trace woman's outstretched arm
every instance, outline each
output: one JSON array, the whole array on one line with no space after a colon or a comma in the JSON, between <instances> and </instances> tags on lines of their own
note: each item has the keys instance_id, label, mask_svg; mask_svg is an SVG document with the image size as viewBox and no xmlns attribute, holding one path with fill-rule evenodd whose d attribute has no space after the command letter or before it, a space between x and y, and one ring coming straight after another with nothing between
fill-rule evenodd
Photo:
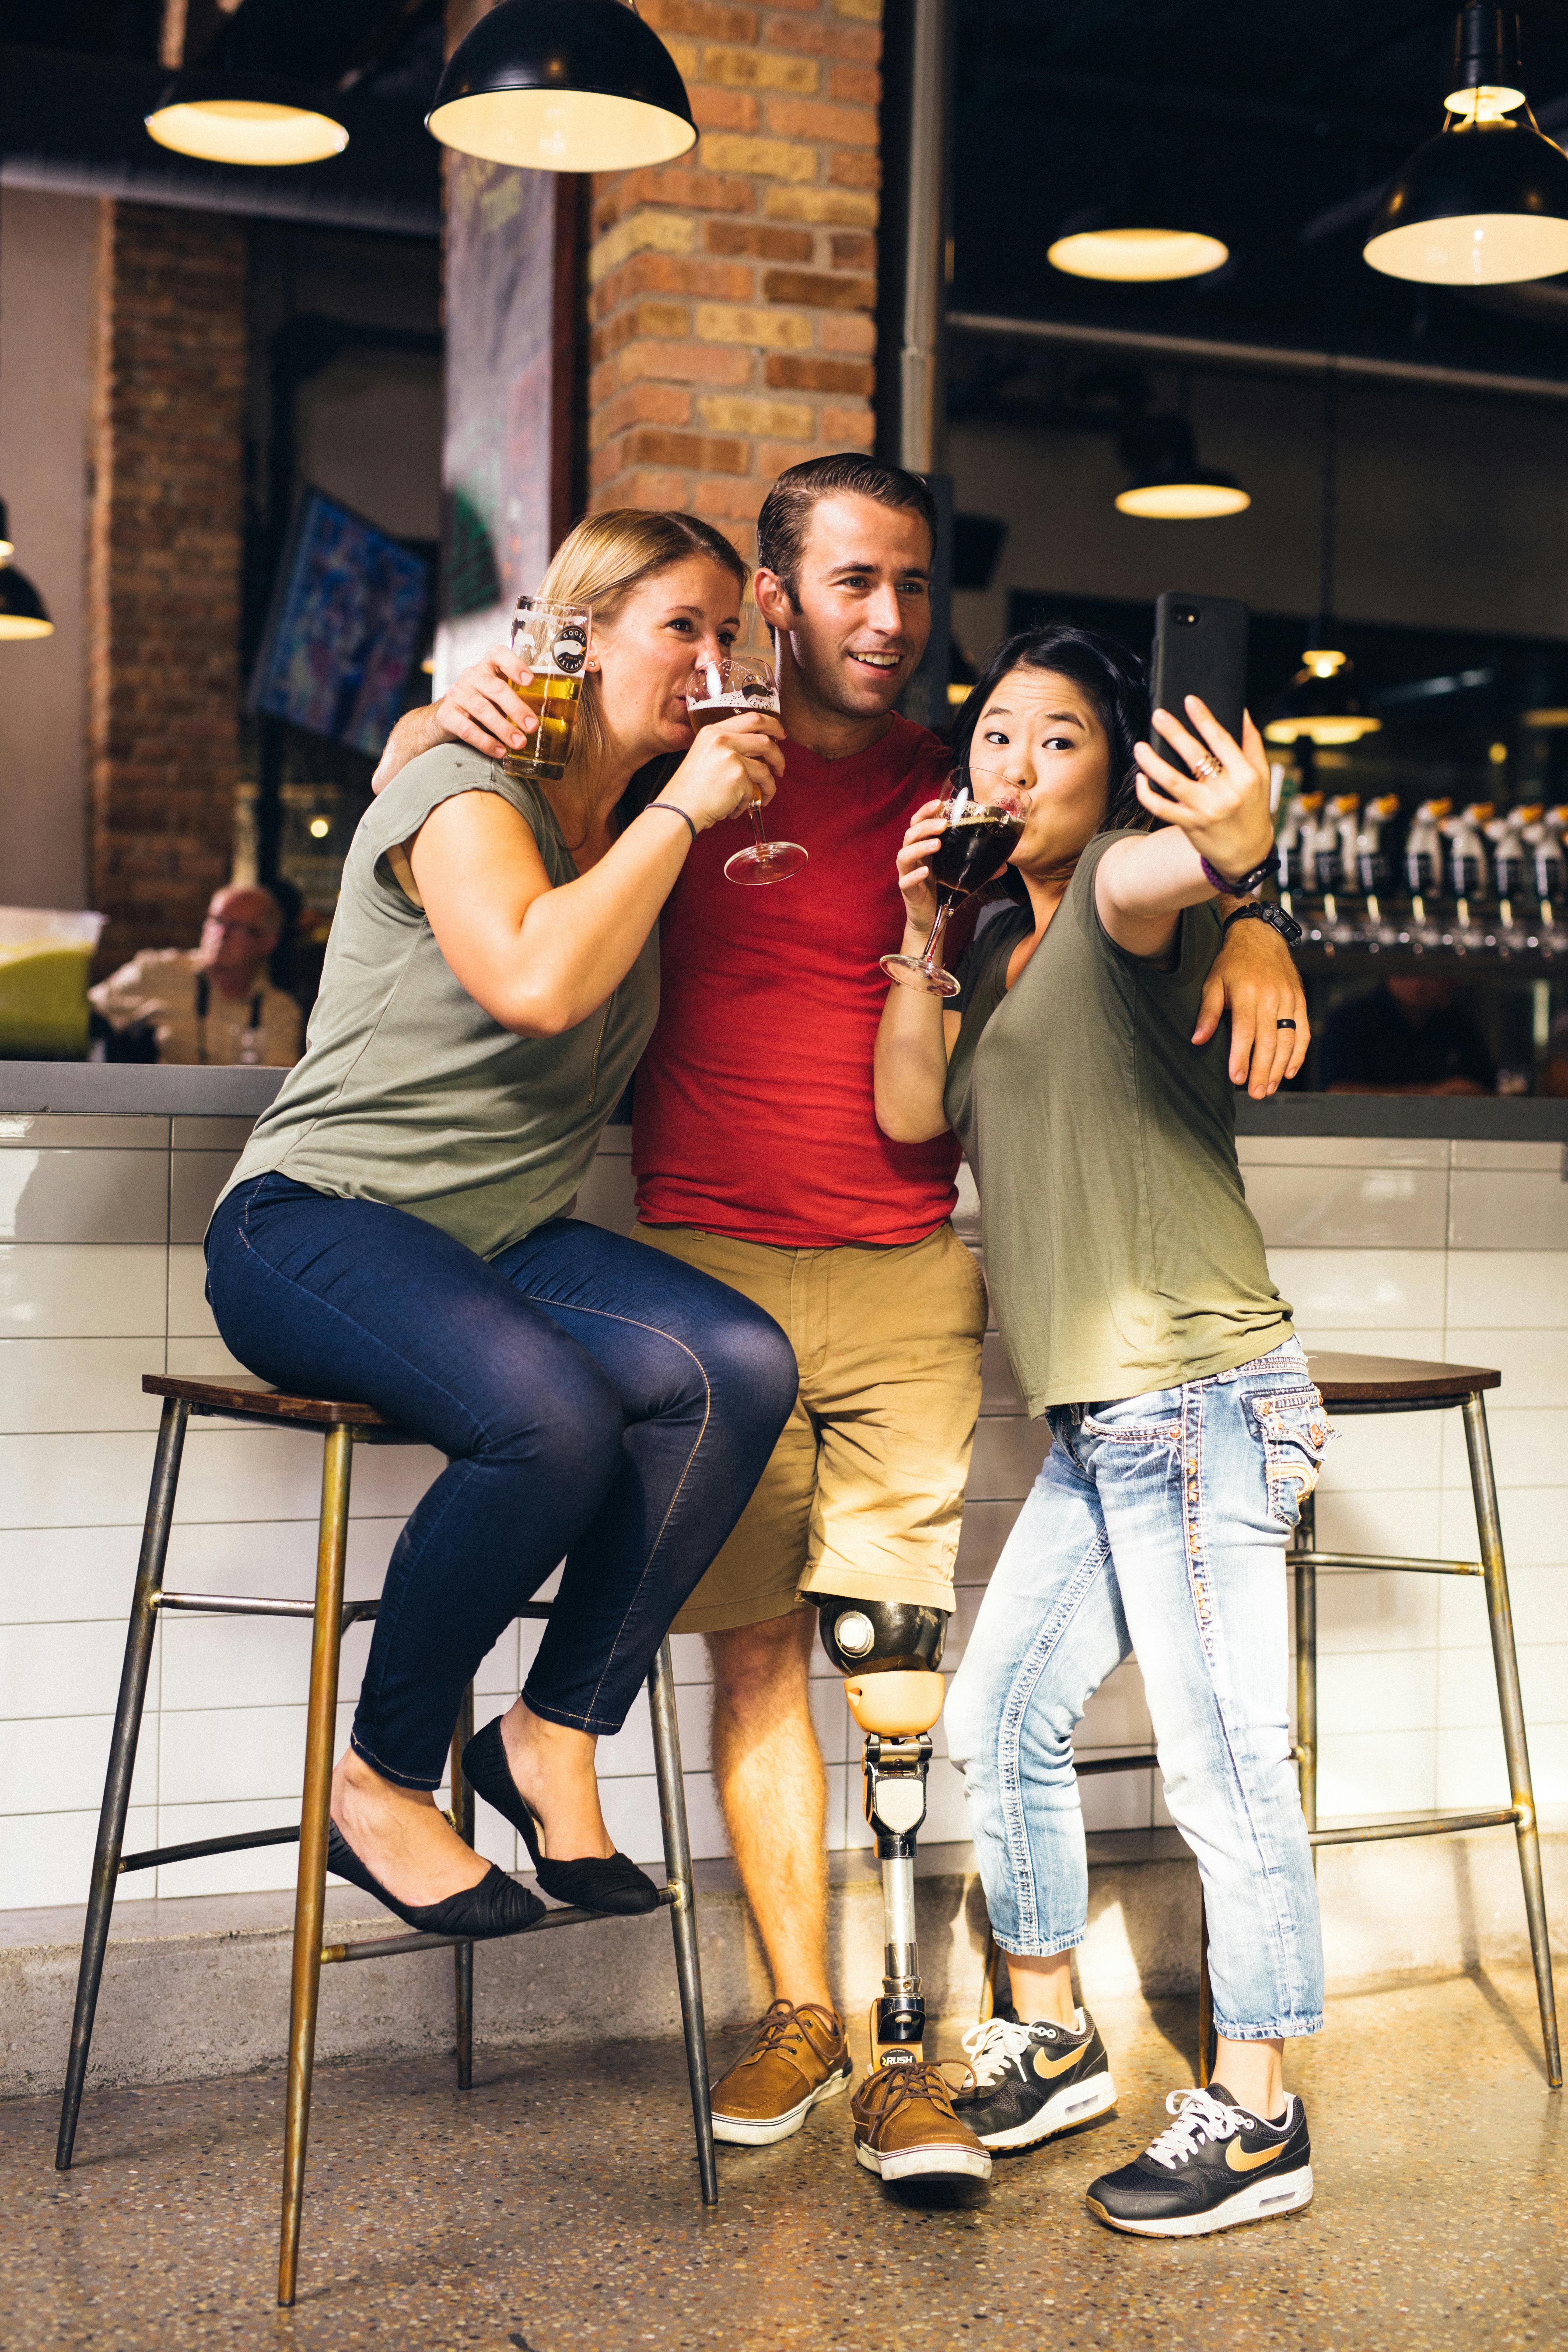
<instances>
[{"instance_id":1,"label":"woman's outstretched arm","mask_svg":"<svg viewBox=\"0 0 1568 2352\"><path fill-rule=\"evenodd\" d=\"M890 982L874 1051L874 1101L879 1128L893 1140L909 1143L926 1141L947 1130L943 1099L951 1040L959 1026L957 1015L944 1013L942 997ZM899 854L898 869L907 912L902 953L922 955L935 919L937 901L928 881L928 856L940 834L939 802L931 801L915 814Z\"/></svg>"},{"instance_id":2,"label":"woman's outstretched arm","mask_svg":"<svg viewBox=\"0 0 1568 2352\"><path fill-rule=\"evenodd\" d=\"M1204 859L1222 876L1240 877L1263 862L1273 845L1268 767L1258 732L1248 715L1239 746L1197 697L1189 695L1185 704L1197 737L1163 709L1153 713L1153 724L1193 768L1207 763L1213 772L1189 775L1142 741L1135 748L1140 803L1163 821L1161 831L1115 843L1101 859L1095 877L1097 910L1107 932L1121 947L1142 958L1157 958L1169 951L1177 917L1185 908L1213 900L1222 888L1204 873Z\"/></svg>"}]
</instances>

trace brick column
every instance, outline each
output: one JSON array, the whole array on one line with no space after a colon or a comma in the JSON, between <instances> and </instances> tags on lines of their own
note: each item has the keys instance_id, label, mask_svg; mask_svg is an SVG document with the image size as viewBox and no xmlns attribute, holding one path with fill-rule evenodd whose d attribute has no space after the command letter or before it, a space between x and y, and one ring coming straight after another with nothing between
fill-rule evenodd
<instances>
[{"instance_id":1,"label":"brick column","mask_svg":"<svg viewBox=\"0 0 1568 2352\"><path fill-rule=\"evenodd\" d=\"M753 520L768 485L782 468L826 450L871 447L881 0L788 0L788 5L733 5L727 0L640 0L639 12L665 40L683 73L701 134L696 149L672 165L595 179L591 249L590 507L672 507L708 517L753 557Z\"/></svg>"},{"instance_id":2,"label":"brick column","mask_svg":"<svg viewBox=\"0 0 1568 2352\"><path fill-rule=\"evenodd\" d=\"M143 946L195 944L208 898L230 873L238 748L243 416L247 375L246 247L244 226L226 217L107 200L102 204L88 585L90 905L109 915L100 969Z\"/></svg>"}]
</instances>

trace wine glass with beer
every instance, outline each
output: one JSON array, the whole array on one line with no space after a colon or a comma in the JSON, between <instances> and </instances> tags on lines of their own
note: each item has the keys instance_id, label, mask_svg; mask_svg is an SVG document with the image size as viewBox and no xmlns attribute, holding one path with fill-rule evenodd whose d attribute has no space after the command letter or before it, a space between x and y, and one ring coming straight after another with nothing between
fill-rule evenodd
<instances>
[{"instance_id":1,"label":"wine glass with beer","mask_svg":"<svg viewBox=\"0 0 1568 2352\"><path fill-rule=\"evenodd\" d=\"M1004 784L977 786L972 782L953 787L928 821L939 835L927 857L927 877L940 903L923 956L890 954L880 959L881 969L899 983L947 998L959 993L959 982L942 964L939 945L953 908L959 900L983 887L1003 869L1022 835L1026 806L1020 794Z\"/></svg>"},{"instance_id":2,"label":"wine glass with beer","mask_svg":"<svg viewBox=\"0 0 1568 2352\"><path fill-rule=\"evenodd\" d=\"M591 614L589 608L548 603L524 594L518 599L511 625L510 645L532 674L516 691L539 721L521 750L505 755L503 771L515 781L559 781L565 772L579 708L591 631Z\"/></svg>"},{"instance_id":3,"label":"wine glass with beer","mask_svg":"<svg viewBox=\"0 0 1568 2352\"><path fill-rule=\"evenodd\" d=\"M781 709L773 666L760 658L732 656L726 658L699 660L687 690L688 717L694 730L728 720L749 710L761 710L776 719ZM730 856L723 868L727 879L745 887L763 887L795 875L809 862L807 851L798 844L768 839L760 814L763 803L754 798L748 811L754 837L753 844Z\"/></svg>"}]
</instances>

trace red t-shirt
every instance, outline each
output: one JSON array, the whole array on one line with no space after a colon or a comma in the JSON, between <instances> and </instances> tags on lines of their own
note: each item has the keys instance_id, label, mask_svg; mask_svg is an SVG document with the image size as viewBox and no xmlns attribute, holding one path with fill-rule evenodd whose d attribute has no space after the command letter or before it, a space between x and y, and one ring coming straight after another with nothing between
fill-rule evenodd
<instances>
[{"instance_id":1,"label":"red t-shirt","mask_svg":"<svg viewBox=\"0 0 1568 2352\"><path fill-rule=\"evenodd\" d=\"M789 1248L922 1240L952 1213L960 1147L950 1134L916 1147L891 1142L876 1126L872 1054L888 983L878 959L899 945L904 920L894 861L913 809L943 789L952 759L937 737L896 714L888 733L865 754L831 762L791 742L784 776L763 818L769 835L804 845L811 862L796 877L755 889L725 879L723 863L749 836L742 824L721 824L699 835L666 908L661 930L661 1011L636 1077L633 1151L639 1217L651 1224L679 1223Z\"/></svg>"}]
</instances>

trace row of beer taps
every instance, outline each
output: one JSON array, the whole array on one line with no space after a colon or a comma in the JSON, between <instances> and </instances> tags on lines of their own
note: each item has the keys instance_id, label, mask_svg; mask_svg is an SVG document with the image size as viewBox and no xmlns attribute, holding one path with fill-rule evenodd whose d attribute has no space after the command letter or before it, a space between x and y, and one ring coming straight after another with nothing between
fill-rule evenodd
<instances>
[{"instance_id":1,"label":"row of beer taps","mask_svg":"<svg viewBox=\"0 0 1568 2352\"><path fill-rule=\"evenodd\" d=\"M1500 812L1490 802L1473 802L1458 810L1448 798L1426 799L1412 815L1401 846L1398 840L1399 797L1392 793L1362 802L1358 795L1308 791L1289 800L1277 835L1279 899L1315 942L1422 951L1437 949L1568 953L1568 804L1524 803Z\"/></svg>"}]
</instances>

